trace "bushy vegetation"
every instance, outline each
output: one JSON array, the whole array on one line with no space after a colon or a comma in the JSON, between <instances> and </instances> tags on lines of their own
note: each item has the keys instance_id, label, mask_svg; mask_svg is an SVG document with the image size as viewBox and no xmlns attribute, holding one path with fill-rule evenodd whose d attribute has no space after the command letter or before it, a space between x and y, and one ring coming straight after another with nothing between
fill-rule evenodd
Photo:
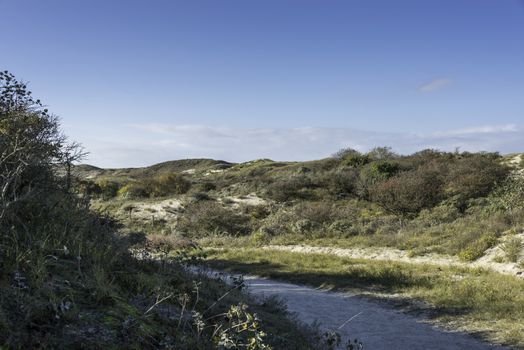
<instances>
[{"instance_id":1,"label":"bushy vegetation","mask_svg":"<svg viewBox=\"0 0 524 350\"><path fill-rule=\"evenodd\" d=\"M383 245L407 249L416 254L435 252L456 255L466 260L477 259L509 229L520 229L524 200L524 182L520 176L512 176L504 158L495 153L442 152L434 150L425 150L409 155L398 155L385 146L365 153L346 148L330 158L307 162L276 162L265 159L219 168L197 168L176 177L177 181L192 183L177 190L175 185L159 186L155 192L145 182L156 182L140 176L145 170L135 173L125 172L125 177L119 177L120 171L104 170L104 175L95 178L93 182L115 181L122 185L116 198L124 207L127 200L171 196L179 198L185 203L176 220L166 222L168 228L192 237L256 235L253 241L260 242L288 243L302 241L314 241L318 244L367 245ZM258 209L228 203L227 198L239 198L249 194L255 194L266 201L257 205ZM251 216L257 210L265 215ZM187 190L187 197L178 195ZM155 228L162 222L156 220Z\"/></svg>"},{"instance_id":2,"label":"bushy vegetation","mask_svg":"<svg viewBox=\"0 0 524 350\"><path fill-rule=\"evenodd\" d=\"M82 155L81 149L61 135L57 118L49 113L14 76L7 72L0 72L0 348L27 348L198 349L221 348L242 349L309 348L308 335L287 319L284 310L278 315L241 293L242 285L232 286L188 271L183 267L196 258L183 252L173 254L172 249L183 249L181 241L168 236L145 239L138 233L122 236L117 233L121 225L112 219L91 211L87 197L79 197L70 190L72 163ZM152 194L181 193L188 190L188 185L180 176L167 174L154 179L150 185ZM113 198L120 186L117 181L103 180L93 184L83 180L79 186L104 198ZM193 244L183 248L197 249ZM156 257L150 251L163 253Z\"/></svg>"},{"instance_id":3,"label":"bushy vegetation","mask_svg":"<svg viewBox=\"0 0 524 350\"><path fill-rule=\"evenodd\" d=\"M215 234L237 236L248 235L251 231L250 217L244 214L231 209L227 209L219 203L213 201L209 202L195 202L187 206L187 207L177 226L179 231L190 237L203 237L210 234Z\"/></svg>"}]
</instances>

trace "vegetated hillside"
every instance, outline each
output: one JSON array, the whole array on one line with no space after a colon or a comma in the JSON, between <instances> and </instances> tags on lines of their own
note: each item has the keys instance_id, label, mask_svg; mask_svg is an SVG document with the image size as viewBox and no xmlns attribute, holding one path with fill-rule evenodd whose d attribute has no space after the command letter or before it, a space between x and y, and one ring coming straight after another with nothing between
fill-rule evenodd
<instances>
[{"instance_id":1,"label":"vegetated hillside","mask_svg":"<svg viewBox=\"0 0 524 350\"><path fill-rule=\"evenodd\" d=\"M79 192L94 199L94 206L124 220L129 228L151 233L172 234L193 239L206 239L206 243L220 244L220 237L240 237L245 244L287 244L299 242L348 246L387 246L410 250L413 255L433 252L460 256L463 260L476 260L508 235L515 235L514 250L518 250L524 225L524 184L519 172L523 165L518 154L504 157L495 153L443 152L427 150L404 156L393 153L389 148L377 148L365 154L346 148L330 158L306 162L279 162L263 159L220 168L203 166L141 178L135 177L117 178L118 170L105 170L103 175L79 181ZM497 260L521 261L521 255L502 251ZM143 171L154 175L158 165Z\"/></svg>"},{"instance_id":2,"label":"vegetated hillside","mask_svg":"<svg viewBox=\"0 0 524 350\"><path fill-rule=\"evenodd\" d=\"M246 349L295 348L319 348L322 344L287 318L287 312L277 300L253 301L241 292L242 283L231 286L195 273L189 273L184 266L199 261L198 248L183 239L159 236L145 237L137 233L123 237L117 234L121 225L112 218L101 215L89 209L89 202L71 191L71 163L81 156L79 147L67 141L60 131L57 119L32 98L26 86L8 72L0 72L0 348L26 349L35 348L72 349L199 349L222 348ZM103 170L84 166L77 169L102 175Z\"/></svg>"},{"instance_id":3,"label":"vegetated hillside","mask_svg":"<svg viewBox=\"0 0 524 350\"><path fill-rule=\"evenodd\" d=\"M424 314L429 312L447 327L484 335L488 341L524 347L524 319L522 278L524 269L524 183L522 154L503 156L493 153L443 152L426 150L409 155L397 155L387 148L378 148L367 153L344 150L329 158L307 162L279 162L263 159L234 165L226 169L191 169L139 179L113 180L102 177L79 180L77 188L81 196L91 199L92 207L122 221L122 234L142 232L150 237L188 239L206 248L208 262L217 268L256 274L319 287L356 288L367 293L381 293L394 299L417 300L410 306ZM284 245L293 245L305 254L290 252ZM349 254L340 256L329 253L334 247ZM406 259L396 263L393 256L398 253ZM325 254L311 254L326 245ZM365 252L356 260L351 251ZM316 247L298 247L297 243Z\"/></svg>"},{"instance_id":4,"label":"vegetated hillside","mask_svg":"<svg viewBox=\"0 0 524 350\"><path fill-rule=\"evenodd\" d=\"M208 159L185 159L181 160L177 160L164 162L147 167L135 168L109 169L103 169L90 165L85 164L77 165L74 171L75 175L81 178L86 178L93 177L110 179L122 181L133 179L135 180L168 173L202 170L209 170L225 169L235 165L232 163Z\"/></svg>"}]
</instances>

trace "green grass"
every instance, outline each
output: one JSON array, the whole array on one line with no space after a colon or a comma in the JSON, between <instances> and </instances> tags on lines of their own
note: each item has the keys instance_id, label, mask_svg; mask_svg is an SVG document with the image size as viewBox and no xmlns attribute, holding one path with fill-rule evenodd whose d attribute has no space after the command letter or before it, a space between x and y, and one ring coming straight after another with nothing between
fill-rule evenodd
<instances>
[{"instance_id":1,"label":"green grass","mask_svg":"<svg viewBox=\"0 0 524 350\"><path fill-rule=\"evenodd\" d=\"M436 317L435 321L440 322L475 333L488 340L512 345L524 348L524 280L479 269L471 269L451 267L442 267L345 258L320 254L302 254L268 250L253 249L217 250L209 249L207 262L215 268L251 274L340 291L361 291L371 293L399 295L406 298L425 301L431 306L431 314Z\"/></svg>"}]
</instances>

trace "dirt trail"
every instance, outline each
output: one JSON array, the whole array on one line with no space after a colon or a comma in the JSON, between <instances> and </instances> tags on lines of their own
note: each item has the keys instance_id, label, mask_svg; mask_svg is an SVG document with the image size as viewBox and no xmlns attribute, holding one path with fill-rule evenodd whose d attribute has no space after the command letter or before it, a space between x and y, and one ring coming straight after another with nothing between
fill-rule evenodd
<instances>
[{"instance_id":1,"label":"dirt trail","mask_svg":"<svg viewBox=\"0 0 524 350\"><path fill-rule=\"evenodd\" d=\"M385 350L398 349L423 350L494 349L510 349L505 347L487 344L467 334L443 330L392 307L355 295L332 292L250 276L244 276L244 280L250 293L256 297L277 296L285 301L290 311L296 314L299 320L308 324L318 321L322 330L334 330L340 333L344 340L357 338L364 343L364 349ZM232 276L219 274L227 279Z\"/></svg>"},{"instance_id":2,"label":"dirt trail","mask_svg":"<svg viewBox=\"0 0 524 350\"><path fill-rule=\"evenodd\" d=\"M302 253L318 253L358 259L365 259L393 261L412 263L421 263L435 265L469 267L479 267L493 270L497 272L524 278L524 268L515 263L499 263L492 260L497 256L502 255L501 244L488 250L484 256L474 262L463 262L456 257L439 255L433 253L422 256L418 256L410 257L407 251L384 247L354 248L319 247L315 246L299 245L290 245L284 246L276 245L264 246L263 249L284 251ZM524 239L524 234L514 235Z\"/></svg>"}]
</instances>

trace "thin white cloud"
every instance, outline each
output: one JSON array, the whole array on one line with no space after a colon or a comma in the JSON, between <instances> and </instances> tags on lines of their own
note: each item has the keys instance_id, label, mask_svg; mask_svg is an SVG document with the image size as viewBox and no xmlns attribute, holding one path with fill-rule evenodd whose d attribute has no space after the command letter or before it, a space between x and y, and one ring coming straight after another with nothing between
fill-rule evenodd
<instances>
[{"instance_id":1,"label":"thin white cloud","mask_svg":"<svg viewBox=\"0 0 524 350\"><path fill-rule=\"evenodd\" d=\"M343 128L324 128L308 127L283 129L261 128L230 128L195 125L153 124L134 124L128 129L136 133L131 136L123 134L119 139L113 135L111 139L91 141L83 140L85 145L91 152L88 162L95 165L106 167L119 167L142 166L168 160L190 158L212 158L238 162L261 158L268 158L276 160L310 160L326 157L342 148L349 147L362 151L367 151L376 146L391 146L395 151L405 154L429 148L451 151L458 147L462 150L475 151L498 151L506 153L524 150L524 128L513 124L482 126L424 134L375 132Z\"/></svg>"},{"instance_id":2,"label":"thin white cloud","mask_svg":"<svg viewBox=\"0 0 524 350\"><path fill-rule=\"evenodd\" d=\"M441 89L451 84L452 82L453 81L449 78L445 77L439 77L441 78L436 78L419 86L418 90L422 92L433 92Z\"/></svg>"},{"instance_id":3,"label":"thin white cloud","mask_svg":"<svg viewBox=\"0 0 524 350\"><path fill-rule=\"evenodd\" d=\"M438 137L447 136L457 136L479 134L492 134L512 132L519 132L519 128L514 124L505 124L503 125L488 125L468 128L451 130L440 132L436 132L431 135Z\"/></svg>"}]
</instances>

